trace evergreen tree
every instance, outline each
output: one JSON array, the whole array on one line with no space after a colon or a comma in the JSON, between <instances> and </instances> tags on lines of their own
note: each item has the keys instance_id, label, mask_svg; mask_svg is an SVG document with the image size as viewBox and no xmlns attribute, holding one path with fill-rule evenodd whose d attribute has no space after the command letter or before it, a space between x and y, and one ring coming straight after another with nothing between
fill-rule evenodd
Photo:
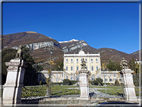
<instances>
[{"instance_id":1,"label":"evergreen tree","mask_svg":"<svg viewBox=\"0 0 142 107\"><path fill-rule=\"evenodd\" d=\"M135 61L133 56L131 60L130 60L128 64L130 69L136 71L136 66Z\"/></svg>"},{"instance_id":2,"label":"evergreen tree","mask_svg":"<svg viewBox=\"0 0 142 107\"><path fill-rule=\"evenodd\" d=\"M120 71L122 69L120 65L121 64L119 64L115 62L111 62L113 61L109 60L109 64L107 64L107 68L112 71L116 71L116 70Z\"/></svg>"},{"instance_id":3,"label":"evergreen tree","mask_svg":"<svg viewBox=\"0 0 142 107\"><path fill-rule=\"evenodd\" d=\"M5 62L8 62L12 59L14 59L17 51L15 49L7 48L8 49L3 49L2 52L2 84L4 84L6 80L7 70L8 67L5 65Z\"/></svg>"}]
</instances>

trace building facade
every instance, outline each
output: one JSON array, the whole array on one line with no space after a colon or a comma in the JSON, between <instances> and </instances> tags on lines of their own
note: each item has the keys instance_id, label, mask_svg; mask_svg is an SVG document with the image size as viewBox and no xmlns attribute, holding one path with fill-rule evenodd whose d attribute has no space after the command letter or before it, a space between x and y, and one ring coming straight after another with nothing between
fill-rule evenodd
<instances>
[{"instance_id":1,"label":"building facade","mask_svg":"<svg viewBox=\"0 0 142 107\"><path fill-rule=\"evenodd\" d=\"M96 79L96 78L100 78L103 79L103 83L113 83L114 85L116 79L117 81L118 79L119 83L122 83L123 81L121 75L118 73L121 71L101 71L101 66L100 53L96 54L91 54L87 53L87 54L82 50L80 50L78 54L64 54L64 71L52 71L51 74L51 81L54 82L63 82L64 79L75 80L79 80L79 76L78 72L81 68L81 64L83 59L83 57L86 63L86 69L90 71L91 72L91 76L88 78L92 81ZM40 72L45 75L43 75L44 78L48 78L49 77L48 72L49 71L45 70ZM39 78L41 78L42 78L40 73ZM38 79L40 80L42 79Z\"/></svg>"},{"instance_id":2,"label":"building facade","mask_svg":"<svg viewBox=\"0 0 142 107\"><path fill-rule=\"evenodd\" d=\"M65 72L66 72L71 75L72 75L72 77L68 77L68 79L74 80L78 79L73 76L81 69L81 64L83 59L83 57L86 63L86 69L88 69L91 73L92 77L90 78L96 79L94 78L99 78L101 75L101 71L100 73L101 69L101 65L100 54L91 54L87 53L87 54L82 50L80 50L78 54L64 54L64 67L63 67Z\"/></svg>"}]
</instances>

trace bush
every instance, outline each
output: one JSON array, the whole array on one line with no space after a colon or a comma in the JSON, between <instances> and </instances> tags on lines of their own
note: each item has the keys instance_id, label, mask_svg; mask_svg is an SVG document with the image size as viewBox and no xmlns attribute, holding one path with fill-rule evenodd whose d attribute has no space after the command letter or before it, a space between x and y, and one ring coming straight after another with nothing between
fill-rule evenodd
<instances>
[{"instance_id":1,"label":"bush","mask_svg":"<svg viewBox=\"0 0 142 107\"><path fill-rule=\"evenodd\" d=\"M90 81L91 85L94 85L94 81Z\"/></svg>"},{"instance_id":2,"label":"bush","mask_svg":"<svg viewBox=\"0 0 142 107\"><path fill-rule=\"evenodd\" d=\"M119 86L119 81L117 80L115 80L115 86Z\"/></svg>"},{"instance_id":3,"label":"bush","mask_svg":"<svg viewBox=\"0 0 142 107\"><path fill-rule=\"evenodd\" d=\"M62 82L54 82L56 83L52 83L52 85L60 85L64 83Z\"/></svg>"},{"instance_id":4,"label":"bush","mask_svg":"<svg viewBox=\"0 0 142 107\"><path fill-rule=\"evenodd\" d=\"M101 78L97 78L97 79L93 81L94 85L102 85L103 83L102 84L103 80Z\"/></svg>"},{"instance_id":5,"label":"bush","mask_svg":"<svg viewBox=\"0 0 142 107\"><path fill-rule=\"evenodd\" d=\"M70 83L70 85L73 85L79 81L71 80Z\"/></svg>"},{"instance_id":6,"label":"bush","mask_svg":"<svg viewBox=\"0 0 142 107\"><path fill-rule=\"evenodd\" d=\"M63 85L70 85L71 83L69 79L64 79L63 81Z\"/></svg>"}]
</instances>

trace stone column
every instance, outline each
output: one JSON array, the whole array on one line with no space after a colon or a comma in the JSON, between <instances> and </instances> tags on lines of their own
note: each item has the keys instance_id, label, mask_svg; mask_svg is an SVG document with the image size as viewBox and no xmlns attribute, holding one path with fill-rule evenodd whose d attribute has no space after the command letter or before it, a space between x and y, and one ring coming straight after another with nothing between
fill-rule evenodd
<instances>
[{"instance_id":1,"label":"stone column","mask_svg":"<svg viewBox=\"0 0 142 107\"><path fill-rule=\"evenodd\" d=\"M80 99L90 100L88 99L90 99L89 94L89 87L88 76L88 72L90 72L86 69L82 69L78 71L79 73L80 89Z\"/></svg>"},{"instance_id":2,"label":"stone column","mask_svg":"<svg viewBox=\"0 0 142 107\"><path fill-rule=\"evenodd\" d=\"M134 75L130 74L134 72L130 69L122 69L121 72L123 74L124 88L125 95L126 101L135 102L137 102L137 98L135 92L135 87L133 81L133 76Z\"/></svg>"},{"instance_id":3,"label":"stone column","mask_svg":"<svg viewBox=\"0 0 142 107\"><path fill-rule=\"evenodd\" d=\"M90 99L89 94L89 88L88 75L90 75L90 72L86 69L86 65L84 59L84 57L81 65L82 66L81 70L78 71L79 73L80 89L80 99L89 100Z\"/></svg>"},{"instance_id":4,"label":"stone column","mask_svg":"<svg viewBox=\"0 0 142 107\"><path fill-rule=\"evenodd\" d=\"M23 84L25 70L24 65L25 65L23 60L17 59L13 59L11 60L9 61L11 62L6 62L6 66L8 66L7 72L7 76L5 86L4 84L3 99L3 104L7 105L8 104L20 104L21 102L21 96Z\"/></svg>"}]
</instances>

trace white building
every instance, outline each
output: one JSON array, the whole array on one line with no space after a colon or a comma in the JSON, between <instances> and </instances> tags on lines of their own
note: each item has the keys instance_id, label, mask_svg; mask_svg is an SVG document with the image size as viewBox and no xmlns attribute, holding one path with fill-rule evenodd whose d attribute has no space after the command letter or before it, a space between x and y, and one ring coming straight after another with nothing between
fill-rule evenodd
<instances>
[{"instance_id":1,"label":"white building","mask_svg":"<svg viewBox=\"0 0 142 107\"><path fill-rule=\"evenodd\" d=\"M115 80L118 80L120 84L121 83L123 82L121 75L120 76L119 71L101 71L101 66L100 53L96 54L91 54L87 53L87 54L82 50L80 50L78 54L64 54L64 71L52 71L51 80L53 82L63 82L64 79L74 80L78 80L79 79L79 75L78 72L81 68L82 58L83 60L83 57L86 62L86 67L91 73L90 80L92 81L96 79L97 78L101 78L103 79L103 83L115 83ZM45 71L40 72L44 74L44 77L48 78L48 71L47 71L43 70Z\"/></svg>"},{"instance_id":2,"label":"white building","mask_svg":"<svg viewBox=\"0 0 142 107\"><path fill-rule=\"evenodd\" d=\"M80 50L78 54L64 54L64 67L63 67L65 71L69 74L74 74L80 70L81 68L81 64L83 59L83 57L86 63L86 67L91 73L93 79L101 77L101 73L100 70L101 72L101 67L100 54L91 54L87 53L87 54L82 50ZM68 79L70 79L73 77L68 77ZM73 79L75 80L74 76Z\"/></svg>"}]
</instances>

